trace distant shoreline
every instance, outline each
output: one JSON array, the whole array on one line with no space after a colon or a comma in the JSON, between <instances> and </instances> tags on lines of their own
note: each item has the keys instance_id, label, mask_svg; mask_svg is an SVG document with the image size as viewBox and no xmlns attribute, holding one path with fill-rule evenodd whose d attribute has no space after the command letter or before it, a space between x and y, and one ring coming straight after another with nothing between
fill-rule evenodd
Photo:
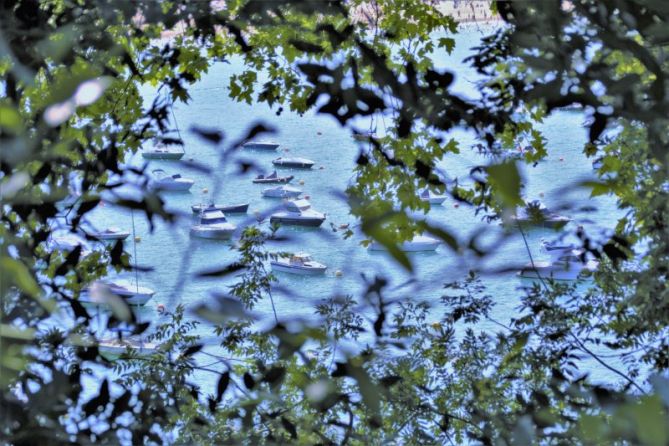
<instances>
[{"instance_id":1,"label":"distant shoreline","mask_svg":"<svg viewBox=\"0 0 669 446\"><path fill-rule=\"evenodd\" d=\"M491 11L491 6L492 0L437 0L435 6L438 11L453 18L460 24L493 24L501 21L501 17ZM369 21L376 15L372 5L360 6L356 11L352 11L353 19L362 22ZM172 38L182 33L177 28L185 26L181 21L173 29L164 31L161 34L162 38ZM211 2L220 8L224 7L224 1L220 0L214 0ZM136 18L141 21L141 15Z\"/></svg>"},{"instance_id":2,"label":"distant shoreline","mask_svg":"<svg viewBox=\"0 0 669 446\"><path fill-rule=\"evenodd\" d=\"M437 6L437 8L442 14L451 16L459 23L487 23L498 22L502 20L500 16L491 11L491 0L441 0Z\"/></svg>"},{"instance_id":3,"label":"distant shoreline","mask_svg":"<svg viewBox=\"0 0 669 446\"><path fill-rule=\"evenodd\" d=\"M496 23L502 20L500 16L492 12L491 7L492 0L438 0L433 2L436 9L444 15L454 18L459 24L484 23ZM354 20L361 22L371 22L377 13L374 9L373 5L368 3L367 5L362 5L356 10L352 12Z\"/></svg>"}]
</instances>

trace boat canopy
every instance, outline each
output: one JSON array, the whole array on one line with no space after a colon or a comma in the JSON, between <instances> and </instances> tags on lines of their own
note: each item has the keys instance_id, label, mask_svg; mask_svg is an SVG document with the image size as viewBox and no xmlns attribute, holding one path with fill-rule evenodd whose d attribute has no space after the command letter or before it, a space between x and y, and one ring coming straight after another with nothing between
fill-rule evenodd
<instances>
[{"instance_id":1,"label":"boat canopy","mask_svg":"<svg viewBox=\"0 0 669 446\"><path fill-rule=\"evenodd\" d=\"M289 211L294 212L300 212L305 211L311 208L311 207L308 201L304 200L297 200L293 201L290 201L286 202L285 206Z\"/></svg>"},{"instance_id":2,"label":"boat canopy","mask_svg":"<svg viewBox=\"0 0 669 446\"><path fill-rule=\"evenodd\" d=\"M292 258L297 259L299 259L303 261L310 261L311 259L311 255L307 253L303 252L297 252L299 253L294 253L292 256Z\"/></svg>"},{"instance_id":3,"label":"boat canopy","mask_svg":"<svg viewBox=\"0 0 669 446\"><path fill-rule=\"evenodd\" d=\"M223 212L215 209L208 209L203 212L201 218L201 224L208 224L223 223L228 222Z\"/></svg>"}]
</instances>

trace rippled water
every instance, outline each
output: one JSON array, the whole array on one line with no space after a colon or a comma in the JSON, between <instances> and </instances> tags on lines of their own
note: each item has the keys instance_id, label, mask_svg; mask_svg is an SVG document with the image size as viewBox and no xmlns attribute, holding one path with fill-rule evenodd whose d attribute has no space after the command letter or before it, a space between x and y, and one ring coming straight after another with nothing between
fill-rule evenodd
<instances>
[{"instance_id":1,"label":"rippled water","mask_svg":"<svg viewBox=\"0 0 669 446\"><path fill-rule=\"evenodd\" d=\"M528 262L522 239L513 235L497 246L495 254L481 266L460 258L443 245L435 253L418 253L409 255L415 265L417 282L397 288L412 277L384 253L371 252L359 245L362 239L359 234L345 241L329 224L355 223L340 195L350 178L359 147L347 130L330 118L309 113L303 116L285 111L279 116L264 105L250 106L234 102L227 97L228 78L242 67L238 61L215 65L191 91L192 101L187 105L179 104L173 108L186 145L187 157L209 166L218 166L219 152L187 130L193 125L223 129L229 141L239 138L253 121L260 119L272 124L279 130L272 138L282 145L277 152L242 152L238 157L251 159L271 172L271 160L284 154L313 159L317 164L311 171L280 169L295 176L294 185L302 187L315 209L327 213L327 220L319 230L280 228L280 233L290 237L290 241L273 247L278 250L306 251L330 268L324 277L305 277L279 273L275 296L279 317L303 316L312 317L314 304L336 292L358 296L364 285L362 274L372 277L380 273L391 281L391 295L437 302L443 283L461 278L472 267L503 268ZM183 211L186 216L176 225L159 224L152 234L140 215L135 215L136 234L142 238L136 247L139 264L155 267L154 271L140 274L140 284L154 288L157 292L152 301L138 312L143 320L159 319L155 306L162 304L171 309L180 303L190 308L207 301L211 290L225 290L234 278L216 279L195 279L191 273L231 263L237 256L230 243L191 239L188 232L191 223L190 206L209 198L220 183L215 202L227 204L250 202L250 213L245 216L230 215L230 220L239 225L253 221L253 211L264 211L281 202L262 198L260 192L266 185L251 184L251 175L239 176L235 166L214 170L213 178L199 172L180 169L177 163L166 161L151 161L151 168L163 168L169 173L179 173L196 181L190 193L164 193L170 208ZM559 206L572 199L576 206L597 206L597 212L587 213L573 209L567 213L577 220L570 227L582 224L590 231L599 228L612 228L618 215L612 199L591 199L587 190L577 189L567 193L561 189L593 176L591 164L582 153L587 131L581 126L585 116L578 112L558 112L541 124L550 155L536 167L523 167L528 198L544 193L547 206ZM502 229L497 224L487 225L471 209L448 200L441 206L434 206L427 218L465 238L486 225L488 230L482 240L485 245L493 244ZM456 73L456 91L471 97L477 96L476 73L462 62L482 35L478 28L468 28L456 36L457 45L452 55L435 54L435 63ZM492 316L503 321L517 314L521 282L513 272L485 277L485 282L496 303ZM451 176L466 176L471 167L487 162L468 147L474 142L470 132L456 131L451 134L460 144L463 153L447 157L441 165ZM131 229L131 214L108 205L96 210L92 220L100 225ZM540 238L556 236L552 231L536 230L529 233L528 241L536 258L542 258L538 245ZM605 371L586 363L596 378L613 379ZM268 302L261 302L255 310L268 318L272 312ZM197 378L200 385L214 384L216 376L206 374ZM202 335L211 336L211 328L203 323L197 330ZM147 87L143 92L148 104L156 93ZM342 270L343 277L334 277L337 270ZM214 353L216 344L206 348ZM132 162L142 163L138 155Z\"/></svg>"}]
</instances>

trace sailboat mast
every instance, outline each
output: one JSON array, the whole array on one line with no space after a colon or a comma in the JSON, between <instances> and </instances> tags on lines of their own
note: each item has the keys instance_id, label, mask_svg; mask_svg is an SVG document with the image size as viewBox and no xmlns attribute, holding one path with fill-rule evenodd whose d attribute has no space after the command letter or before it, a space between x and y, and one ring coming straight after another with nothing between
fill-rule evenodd
<instances>
[{"instance_id":1,"label":"sailboat mast","mask_svg":"<svg viewBox=\"0 0 669 446\"><path fill-rule=\"evenodd\" d=\"M171 102L170 105L170 110L173 117L174 122L177 133L179 138L182 142L182 150L185 154L185 143L181 136L179 128L177 121L176 116L173 109L173 102Z\"/></svg>"},{"instance_id":2,"label":"sailboat mast","mask_svg":"<svg viewBox=\"0 0 669 446\"><path fill-rule=\"evenodd\" d=\"M137 242L136 238L136 234L134 218L134 210L131 209L132 233L133 231L133 251L134 265L136 284L136 292L139 293L138 277L137 260L137 251L136 246Z\"/></svg>"}]
</instances>

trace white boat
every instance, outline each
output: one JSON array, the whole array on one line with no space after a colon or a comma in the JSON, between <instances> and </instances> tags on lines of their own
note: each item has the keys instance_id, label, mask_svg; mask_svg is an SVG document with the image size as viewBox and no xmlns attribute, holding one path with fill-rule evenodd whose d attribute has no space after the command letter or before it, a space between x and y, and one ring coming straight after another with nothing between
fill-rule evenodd
<instances>
[{"instance_id":1,"label":"white boat","mask_svg":"<svg viewBox=\"0 0 669 446\"><path fill-rule=\"evenodd\" d=\"M523 278L537 279L570 280L576 280L582 275L590 274L597 270L599 266L599 261L592 259L582 259L584 251L581 249L568 249L554 256L557 257L550 261L536 261L525 265L517 274Z\"/></svg>"},{"instance_id":2,"label":"white boat","mask_svg":"<svg viewBox=\"0 0 669 446\"><path fill-rule=\"evenodd\" d=\"M263 189L262 194L264 197L277 198L296 198L303 193L301 189L288 185L282 185Z\"/></svg>"},{"instance_id":3,"label":"white boat","mask_svg":"<svg viewBox=\"0 0 669 446\"><path fill-rule=\"evenodd\" d=\"M266 176L261 174L251 181L256 184L279 183L288 183L295 177L291 175L285 176L278 176L277 172L273 171L272 173Z\"/></svg>"},{"instance_id":4,"label":"white boat","mask_svg":"<svg viewBox=\"0 0 669 446\"><path fill-rule=\"evenodd\" d=\"M179 174L167 175L165 171L161 169L157 169L152 171L155 177L153 183L154 189L164 191L188 191L194 183L193 179L184 178Z\"/></svg>"},{"instance_id":5,"label":"white boat","mask_svg":"<svg viewBox=\"0 0 669 446\"><path fill-rule=\"evenodd\" d=\"M237 228L234 224L228 222L224 214L220 211L214 208L211 208L203 211L200 216L199 224L193 225L190 230L190 236L202 238L220 240L226 240L231 238Z\"/></svg>"},{"instance_id":6,"label":"white boat","mask_svg":"<svg viewBox=\"0 0 669 446\"><path fill-rule=\"evenodd\" d=\"M243 143L241 147L249 149L272 150L276 150L279 146L279 144L271 141L248 141Z\"/></svg>"},{"instance_id":7,"label":"white boat","mask_svg":"<svg viewBox=\"0 0 669 446\"><path fill-rule=\"evenodd\" d=\"M442 242L439 240L428 236L418 235L411 240L403 242L399 247L402 252L407 252L435 251ZM383 245L377 242L372 242L367 249L374 251L385 251L386 249Z\"/></svg>"},{"instance_id":8,"label":"white boat","mask_svg":"<svg viewBox=\"0 0 669 446\"><path fill-rule=\"evenodd\" d=\"M156 144L152 149L142 150L142 157L146 159L176 160L180 160L184 156L185 152L182 147L171 145Z\"/></svg>"},{"instance_id":9,"label":"white boat","mask_svg":"<svg viewBox=\"0 0 669 446\"><path fill-rule=\"evenodd\" d=\"M541 252L554 256L558 255L562 255L570 252L577 247L572 244L567 245L565 244L559 244L556 242L550 242L543 237L540 241Z\"/></svg>"},{"instance_id":10,"label":"white boat","mask_svg":"<svg viewBox=\"0 0 669 446\"><path fill-rule=\"evenodd\" d=\"M526 207L521 209L514 215L510 219L510 223L515 224L517 223L538 226L542 226L554 229L562 228L572 220L570 217L560 215L549 210L543 203L538 200L534 200L527 203Z\"/></svg>"},{"instance_id":11,"label":"white boat","mask_svg":"<svg viewBox=\"0 0 669 446\"><path fill-rule=\"evenodd\" d=\"M367 141L371 138L377 137L376 136L376 131L374 130L369 130L362 133L353 133L352 137L353 137L354 140L359 141Z\"/></svg>"},{"instance_id":12,"label":"white boat","mask_svg":"<svg viewBox=\"0 0 669 446\"><path fill-rule=\"evenodd\" d=\"M157 352L159 348L158 344L151 342L146 342L136 337L132 336L120 339L116 337L105 338L97 341L97 344L100 355L104 356L107 360L114 360L124 356L129 349L134 356L144 357L149 356Z\"/></svg>"},{"instance_id":13,"label":"white boat","mask_svg":"<svg viewBox=\"0 0 669 446\"><path fill-rule=\"evenodd\" d=\"M292 201L286 201L285 206L286 210L272 214L270 218L270 223L277 223L287 225L293 225L314 227L318 227L324 222L326 218L325 214L312 209L310 203L305 200L296 200Z\"/></svg>"},{"instance_id":14,"label":"white boat","mask_svg":"<svg viewBox=\"0 0 669 446\"><path fill-rule=\"evenodd\" d=\"M279 257L270 262L272 270L281 272L305 275L318 275L322 274L326 271L327 266L321 263L314 261L308 253L296 253L289 257Z\"/></svg>"},{"instance_id":15,"label":"white boat","mask_svg":"<svg viewBox=\"0 0 669 446\"><path fill-rule=\"evenodd\" d=\"M447 196L443 195L437 195L433 194L427 189L426 189L420 194L419 198L420 196L421 201L426 201L432 204L438 205L443 203L447 198Z\"/></svg>"},{"instance_id":16,"label":"white boat","mask_svg":"<svg viewBox=\"0 0 669 446\"><path fill-rule=\"evenodd\" d=\"M314 161L305 158L297 157L289 157L285 158L283 157L279 157L271 162L276 166L283 167L300 168L304 168L309 169L314 165Z\"/></svg>"},{"instance_id":17,"label":"white boat","mask_svg":"<svg viewBox=\"0 0 669 446\"><path fill-rule=\"evenodd\" d=\"M53 236L46 242L46 248L50 251L59 250L69 252L80 246L81 248L81 256L84 257L93 252L85 240L74 234L66 233Z\"/></svg>"},{"instance_id":18,"label":"white boat","mask_svg":"<svg viewBox=\"0 0 669 446\"><path fill-rule=\"evenodd\" d=\"M127 231L123 231L120 229L115 227L111 227L101 231L85 231L87 235L95 238L101 240L125 240L131 233Z\"/></svg>"},{"instance_id":19,"label":"white boat","mask_svg":"<svg viewBox=\"0 0 669 446\"><path fill-rule=\"evenodd\" d=\"M155 291L147 287L140 286L137 284L126 283L125 281L110 282L104 281L96 281L91 286L82 290L79 299L81 302L95 304L106 304L105 293L109 292L123 299L128 305L137 306L145 305L154 295ZM95 287L103 287L98 289Z\"/></svg>"}]
</instances>

